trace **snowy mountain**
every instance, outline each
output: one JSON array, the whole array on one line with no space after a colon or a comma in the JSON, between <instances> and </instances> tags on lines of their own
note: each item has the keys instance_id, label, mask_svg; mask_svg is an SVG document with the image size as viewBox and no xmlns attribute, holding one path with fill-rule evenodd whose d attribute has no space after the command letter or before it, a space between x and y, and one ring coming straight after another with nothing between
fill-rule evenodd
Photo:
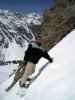
<instances>
[{"instance_id":1,"label":"snowy mountain","mask_svg":"<svg viewBox=\"0 0 75 100\"><path fill-rule=\"evenodd\" d=\"M0 10L0 65L3 61L3 65L5 61L20 60L22 60L24 55L24 52L27 47L27 43L33 39L35 39L35 37L31 29L32 24L33 25L37 25L41 24L41 16L39 14L35 13L25 14L16 12L12 12L7 10ZM1 83L8 78L10 73L14 70L14 69L13 65L14 67L13 63L12 65L0 66L0 83ZM11 72L10 71L11 69Z\"/></svg>"},{"instance_id":2,"label":"snowy mountain","mask_svg":"<svg viewBox=\"0 0 75 100\"><path fill-rule=\"evenodd\" d=\"M30 27L32 25L37 25L41 24L41 16L38 14L37 13L23 14L17 12L13 12L6 10L0 10L0 61L3 60L4 60L5 56L4 58L5 54L3 56L3 48L6 49L4 48L9 48L9 45L12 45L12 43L17 42L15 43L21 47L25 47L26 43L27 42L28 42L33 39L35 39L35 37Z\"/></svg>"},{"instance_id":3,"label":"snowy mountain","mask_svg":"<svg viewBox=\"0 0 75 100\"><path fill-rule=\"evenodd\" d=\"M31 25L41 25L42 20L42 16L37 13L33 13L35 12L31 13L30 13L26 15L27 19L27 23Z\"/></svg>"},{"instance_id":4,"label":"snowy mountain","mask_svg":"<svg viewBox=\"0 0 75 100\"><path fill-rule=\"evenodd\" d=\"M34 81L30 87L26 92L24 97L22 97L22 98L17 95L16 96L17 91L21 91L22 89L19 88L18 84L18 82L15 86L10 92L7 93L3 90L12 82L13 76L3 83L0 87L1 92L0 93L0 99L3 100L17 100L15 99L20 100L34 100L32 99L37 100L75 100L75 76L74 78L75 74L75 59L74 61L75 57L74 53L75 51L75 30L74 30L69 34L62 40L53 48L49 51L49 54L54 58L54 62L52 64L47 64L47 63L47 62L48 61L43 58L41 59L37 65L36 72L35 71L36 75L39 71L41 67L43 70L42 71L42 72L38 78ZM45 65L46 63L47 65L46 65L44 69L42 67Z\"/></svg>"},{"instance_id":5,"label":"snowy mountain","mask_svg":"<svg viewBox=\"0 0 75 100\"><path fill-rule=\"evenodd\" d=\"M31 23L38 24L40 23L41 24L40 20L39 22L40 17L41 16L35 13L32 13L27 15L21 14L17 12L12 12L5 10L4 11L0 10L0 46L2 46L2 45L7 48L9 44L9 40L11 43L13 41L13 37L17 44L18 44L22 46L23 46L24 42L24 41L28 41L34 37L34 35L32 33L31 28L30 30L29 26Z\"/></svg>"}]
</instances>

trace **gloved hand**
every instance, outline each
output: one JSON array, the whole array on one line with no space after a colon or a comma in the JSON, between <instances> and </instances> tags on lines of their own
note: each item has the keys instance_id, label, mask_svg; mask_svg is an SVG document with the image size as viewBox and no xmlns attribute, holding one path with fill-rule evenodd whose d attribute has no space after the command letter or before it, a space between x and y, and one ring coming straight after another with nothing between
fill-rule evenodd
<instances>
[{"instance_id":1,"label":"gloved hand","mask_svg":"<svg viewBox=\"0 0 75 100\"><path fill-rule=\"evenodd\" d=\"M50 58L50 63L52 63L53 62L53 58Z\"/></svg>"}]
</instances>

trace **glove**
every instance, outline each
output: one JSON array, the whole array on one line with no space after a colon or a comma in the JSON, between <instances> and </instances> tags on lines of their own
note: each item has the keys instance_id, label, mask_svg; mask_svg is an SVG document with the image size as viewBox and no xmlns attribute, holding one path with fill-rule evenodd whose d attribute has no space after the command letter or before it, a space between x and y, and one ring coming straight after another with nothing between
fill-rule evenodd
<instances>
[{"instance_id":1,"label":"glove","mask_svg":"<svg viewBox=\"0 0 75 100\"><path fill-rule=\"evenodd\" d=\"M50 63L52 63L53 62L53 58L50 58Z\"/></svg>"}]
</instances>

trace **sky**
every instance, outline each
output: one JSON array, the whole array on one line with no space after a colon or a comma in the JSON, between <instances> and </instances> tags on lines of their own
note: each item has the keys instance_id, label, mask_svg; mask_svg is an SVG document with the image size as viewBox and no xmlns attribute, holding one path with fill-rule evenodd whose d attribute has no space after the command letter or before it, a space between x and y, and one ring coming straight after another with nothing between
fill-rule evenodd
<instances>
[{"instance_id":1,"label":"sky","mask_svg":"<svg viewBox=\"0 0 75 100\"><path fill-rule=\"evenodd\" d=\"M34 12L43 13L44 10L48 8L52 5L52 0L0 0L0 9L4 9L9 10L21 12L27 12L25 13Z\"/></svg>"}]
</instances>

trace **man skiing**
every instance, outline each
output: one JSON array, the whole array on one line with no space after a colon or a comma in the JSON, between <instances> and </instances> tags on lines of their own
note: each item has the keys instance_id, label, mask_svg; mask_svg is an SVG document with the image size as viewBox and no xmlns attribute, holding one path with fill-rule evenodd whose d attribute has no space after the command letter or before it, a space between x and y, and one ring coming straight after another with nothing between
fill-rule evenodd
<instances>
[{"instance_id":1,"label":"man skiing","mask_svg":"<svg viewBox=\"0 0 75 100\"><path fill-rule=\"evenodd\" d=\"M24 73L21 78L19 82L19 86L21 87L25 87L25 84L30 75L32 75L35 71L36 65L40 59L42 57L43 57L50 61L51 64L53 61L53 60L43 48L41 48L42 43L41 38L42 37L39 37L35 40L37 41L31 41L31 43L29 43L28 47L25 53L24 60L28 63L25 65L25 69Z\"/></svg>"}]
</instances>

